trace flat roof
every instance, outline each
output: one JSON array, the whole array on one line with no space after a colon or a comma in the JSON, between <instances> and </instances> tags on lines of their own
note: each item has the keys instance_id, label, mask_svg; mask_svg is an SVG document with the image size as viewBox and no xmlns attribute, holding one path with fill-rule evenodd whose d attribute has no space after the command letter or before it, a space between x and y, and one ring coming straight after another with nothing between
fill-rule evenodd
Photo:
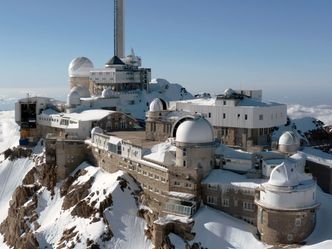
<instances>
[{"instance_id":1,"label":"flat roof","mask_svg":"<svg viewBox=\"0 0 332 249\"><path fill-rule=\"evenodd\" d=\"M274 102L262 101L256 99L250 98L244 98L238 101L240 102L235 106L252 107L262 107L279 106L286 105L284 104ZM185 100L176 101L172 101L172 102L181 103L189 103L197 105L210 106L220 106L221 100L217 100L216 96L211 98L201 98ZM231 99L226 99L229 100L233 100Z\"/></svg>"},{"instance_id":2,"label":"flat roof","mask_svg":"<svg viewBox=\"0 0 332 249\"><path fill-rule=\"evenodd\" d=\"M119 131L117 132L111 132L106 134L108 135L115 136L120 138L124 140L124 141L129 140L132 144L145 148L151 148L155 145L161 143L161 141L157 141L147 140L145 137L145 131Z\"/></svg>"},{"instance_id":3,"label":"flat roof","mask_svg":"<svg viewBox=\"0 0 332 249\"><path fill-rule=\"evenodd\" d=\"M211 171L209 175L202 181L203 184L207 184L228 185L232 185L238 187L253 188L253 189L257 187L261 184L267 182L267 179L254 179L248 178L244 175L239 174L226 170L218 169L216 169Z\"/></svg>"}]
</instances>

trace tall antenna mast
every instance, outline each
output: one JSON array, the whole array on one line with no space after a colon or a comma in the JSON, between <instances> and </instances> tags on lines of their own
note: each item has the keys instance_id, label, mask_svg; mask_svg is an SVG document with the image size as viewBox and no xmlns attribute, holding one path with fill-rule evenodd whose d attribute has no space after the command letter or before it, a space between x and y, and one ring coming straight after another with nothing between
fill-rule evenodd
<instances>
[{"instance_id":1,"label":"tall antenna mast","mask_svg":"<svg viewBox=\"0 0 332 249\"><path fill-rule=\"evenodd\" d=\"M119 57L120 58L124 58L125 56L125 51L124 46L125 48L124 41L124 0L114 0L114 55Z\"/></svg>"}]
</instances>

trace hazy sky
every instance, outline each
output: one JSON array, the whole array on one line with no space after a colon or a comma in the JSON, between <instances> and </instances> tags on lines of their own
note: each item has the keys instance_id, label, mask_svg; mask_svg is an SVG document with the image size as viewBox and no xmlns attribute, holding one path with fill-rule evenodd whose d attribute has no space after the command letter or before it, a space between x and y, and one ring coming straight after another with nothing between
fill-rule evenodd
<instances>
[{"instance_id":1,"label":"hazy sky","mask_svg":"<svg viewBox=\"0 0 332 249\"><path fill-rule=\"evenodd\" d=\"M163 78L183 84L187 89L196 92L208 91L212 93L221 93L226 88L263 89L266 99L303 104L332 104L332 0L192 0L126 0L126 51L133 47L138 55L142 56L144 66L152 68L153 77ZM113 0L1 0L0 17L0 87L67 87L67 67L72 58L80 56L87 56L93 61L96 67L101 67L113 54Z\"/></svg>"}]
</instances>

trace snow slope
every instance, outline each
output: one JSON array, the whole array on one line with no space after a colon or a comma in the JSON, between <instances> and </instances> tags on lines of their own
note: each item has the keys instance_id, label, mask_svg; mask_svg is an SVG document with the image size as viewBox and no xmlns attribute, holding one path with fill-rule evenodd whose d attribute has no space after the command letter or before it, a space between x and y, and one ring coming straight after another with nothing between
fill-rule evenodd
<instances>
[{"instance_id":1,"label":"snow slope","mask_svg":"<svg viewBox=\"0 0 332 249\"><path fill-rule=\"evenodd\" d=\"M18 144L19 140L19 128L17 124L15 123L14 119L14 115L15 115L14 111L4 111L0 112L0 153L13 146L19 145Z\"/></svg>"},{"instance_id":2,"label":"snow slope","mask_svg":"<svg viewBox=\"0 0 332 249\"><path fill-rule=\"evenodd\" d=\"M253 234L257 233L255 227L244 222L212 208L204 206L198 212L194 217L195 220L194 231L196 233L195 242L201 242L202 246L210 249L215 248L237 248L254 249L267 248L264 244L256 239Z\"/></svg>"},{"instance_id":3,"label":"snow slope","mask_svg":"<svg viewBox=\"0 0 332 249\"><path fill-rule=\"evenodd\" d=\"M257 232L255 227L220 211L206 206L203 206L194 216L195 224L193 229L196 234L195 240L188 242L191 244L195 243L200 243L203 248L216 249L220 248L253 249L264 249L272 246L260 242L254 235ZM305 241L306 245L297 247L295 248L304 249L328 249L332 248L332 195L326 194L318 188L317 198L321 205L317 215L317 224L312 234ZM181 238L174 234L170 234L170 239L176 249L185 249L185 243Z\"/></svg>"},{"instance_id":4,"label":"snow slope","mask_svg":"<svg viewBox=\"0 0 332 249\"><path fill-rule=\"evenodd\" d=\"M28 159L17 159L19 160L12 161L6 160L0 163L0 223L5 219L8 213L9 203L11 199L12 195L17 187L21 184L23 179L26 174L34 165L32 161ZM7 246L3 244L3 238L0 233L0 248L7 248Z\"/></svg>"},{"instance_id":5,"label":"snow slope","mask_svg":"<svg viewBox=\"0 0 332 249\"><path fill-rule=\"evenodd\" d=\"M131 194L137 187L130 177L121 171L111 174L103 171L99 168L83 163L79 168L87 171L87 173L77 179L73 184L82 184L94 176L94 180L90 189L90 193L94 193L89 202L96 201L97 205L102 201L110 194L112 194L113 205L104 212L111 227L114 237L109 241L102 241L100 236L106 229L105 225L103 221L92 222L91 218L82 218L70 215L73 208L64 211L62 208L64 197L60 198L60 189L58 185L55 190L55 196L52 198L49 191L44 189L39 193L38 206L38 212L39 216L38 223L41 225L36 232L39 243L41 248L53 248L58 245L64 231L74 227L78 234L81 242L75 242L74 248L87 248L87 238L98 243L103 248L112 248L116 249L125 248L138 248L147 249L151 248L151 241L146 239L144 233L144 229L146 225L145 221L136 215L138 210L135 200ZM131 189L126 188L122 191L119 184L118 177L126 179Z\"/></svg>"}]
</instances>

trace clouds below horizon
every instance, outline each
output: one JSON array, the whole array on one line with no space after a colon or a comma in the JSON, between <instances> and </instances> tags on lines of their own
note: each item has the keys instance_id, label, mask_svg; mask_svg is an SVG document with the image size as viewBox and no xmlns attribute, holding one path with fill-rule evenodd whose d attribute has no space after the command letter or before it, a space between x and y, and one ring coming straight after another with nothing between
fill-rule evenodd
<instances>
[{"instance_id":1,"label":"clouds below horizon","mask_svg":"<svg viewBox=\"0 0 332 249\"><path fill-rule=\"evenodd\" d=\"M315 118L324 122L325 125L332 125L332 106L330 105L305 106L296 104L292 104L294 105L288 105L287 109L288 115L292 118L315 117L313 118Z\"/></svg>"}]
</instances>

